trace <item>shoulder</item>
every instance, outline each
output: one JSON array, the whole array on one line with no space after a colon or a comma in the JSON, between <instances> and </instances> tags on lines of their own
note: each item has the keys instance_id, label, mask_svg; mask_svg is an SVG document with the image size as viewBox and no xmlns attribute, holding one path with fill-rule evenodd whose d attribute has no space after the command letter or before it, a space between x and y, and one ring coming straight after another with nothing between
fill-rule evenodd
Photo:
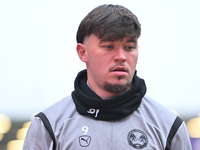
<instances>
[{"instance_id":1,"label":"shoulder","mask_svg":"<svg viewBox=\"0 0 200 150\"><path fill-rule=\"evenodd\" d=\"M60 100L54 104L42 111L45 114L49 121L54 131L58 129L63 123L65 121L68 119L70 119L75 118L78 114L76 110L75 105L71 96L71 95Z\"/></svg>"},{"instance_id":2,"label":"shoulder","mask_svg":"<svg viewBox=\"0 0 200 150\"><path fill-rule=\"evenodd\" d=\"M154 129L160 133L165 138L167 146L171 147L173 149L179 149L190 150L191 148L189 137L186 126L183 120L175 114L170 110L151 98L147 96L145 96L142 100L141 104L136 113L139 116L144 120L147 126Z\"/></svg>"},{"instance_id":3,"label":"shoulder","mask_svg":"<svg viewBox=\"0 0 200 150\"><path fill-rule=\"evenodd\" d=\"M75 107L72 99L71 96L67 96L44 110L43 112L47 118L50 124L50 129L51 127L54 133L54 134L58 131L59 131L60 126L62 126L63 122L69 118L74 116L77 113L73 113L75 112ZM44 124L40 117L34 117L27 133L24 146L24 149L32 148L33 149L49 149L49 147L51 143L51 138L48 131L45 129L48 129L44 126L48 124L45 120L45 125ZM43 141L42 143L41 145L41 141Z\"/></svg>"},{"instance_id":4,"label":"shoulder","mask_svg":"<svg viewBox=\"0 0 200 150\"><path fill-rule=\"evenodd\" d=\"M155 115L155 116L163 118L165 115L169 116L170 114L170 118L176 118L176 114L175 114L170 110L158 102L151 98L147 96L144 96L142 100L141 105L140 104L141 109L145 109L146 111L150 111L151 113L149 114ZM162 113L162 114L159 113L163 112Z\"/></svg>"},{"instance_id":5,"label":"shoulder","mask_svg":"<svg viewBox=\"0 0 200 150\"><path fill-rule=\"evenodd\" d=\"M166 116L170 119L168 120L173 120L178 116L175 114L170 110L158 102L151 98L147 96L145 96L142 100L140 107L141 111L144 111L144 113L148 113L148 117L150 117L150 116L155 118L156 117L157 119L161 119L162 121L162 119L166 120L167 119Z\"/></svg>"},{"instance_id":6,"label":"shoulder","mask_svg":"<svg viewBox=\"0 0 200 150\"><path fill-rule=\"evenodd\" d=\"M156 101L151 98L147 96L145 96L142 100L141 104L138 109L137 112L140 116L141 117L144 119L147 124L155 128L156 128L161 131L166 135L168 134L174 122L177 117L177 115L175 114L170 110Z\"/></svg>"},{"instance_id":7,"label":"shoulder","mask_svg":"<svg viewBox=\"0 0 200 150\"><path fill-rule=\"evenodd\" d=\"M58 115L62 115L64 111L65 112L67 110L68 110L72 109L74 105L71 95L68 96L58 101L44 110L43 109L43 114L44 112L47 116L52 117L56 117Z\"/></svg>"}]
</instances>

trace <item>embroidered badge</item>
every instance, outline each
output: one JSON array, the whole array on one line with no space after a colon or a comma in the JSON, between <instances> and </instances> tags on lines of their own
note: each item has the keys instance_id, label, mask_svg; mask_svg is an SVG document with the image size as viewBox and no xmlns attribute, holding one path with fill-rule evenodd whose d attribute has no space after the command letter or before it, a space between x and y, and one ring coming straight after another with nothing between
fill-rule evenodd
<instances>
[{"instance_id":1,"label":"embroidered badge","mask_svg":"<svg viewBox=\"0 0 200 150\"><path fill-rule=\"evenodd\" d=\"M134 147L136 149L142 149L146 147L147 147L148 141L148 139L145 133L142 131L138 129L133 129L135 130L131 130L128 135L127 139L130 146Z\"/></svg>"},{"instance_id":2,"label":"embroidered badge","mask_svg":"<svg viewBox=\"0 0 200 150\"><path fill-rule=\"evenodd\" d=\"M88 147L90 145L91 137L87 135L84 135L79 137L79 142L80 146L84 147Z\"/></svg>"}]
</instances>

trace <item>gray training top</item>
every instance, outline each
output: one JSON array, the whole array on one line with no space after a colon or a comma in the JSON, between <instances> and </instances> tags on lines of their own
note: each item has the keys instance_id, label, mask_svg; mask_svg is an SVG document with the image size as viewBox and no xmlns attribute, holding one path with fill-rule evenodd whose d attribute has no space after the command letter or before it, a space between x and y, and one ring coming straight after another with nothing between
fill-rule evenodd
<instances>
[{"instance_id":1,"label":"gray training top","mask_svg":"<svg viewBox=\"0 0 200 150\"><path fill-rule=\"evenodd\" d=\"M92 119L90 117L81 115L77 112L76 107L73 101L71 96L68 96L43 111L43 112L48 118L53 130L57 144L56 150L138 150L136 149L145 150L164 150L166 146L167 137L175 120L177 116L166 108L150 98L146 96L142 99L140 106L131 114L124 118L116 120L105 121ZM35 117L32 122L28 131L26 137L24 144L23 150L52 150L52 142L51 138L44 125L40 118ZM178 129L173 138L171 144L171 150L192 150L189 137L187 131L184 121ZM92 109L92 108L88 110L88 113L92 113L98 115L99 111L98 109Z\"/></svg>"}]
</instances>

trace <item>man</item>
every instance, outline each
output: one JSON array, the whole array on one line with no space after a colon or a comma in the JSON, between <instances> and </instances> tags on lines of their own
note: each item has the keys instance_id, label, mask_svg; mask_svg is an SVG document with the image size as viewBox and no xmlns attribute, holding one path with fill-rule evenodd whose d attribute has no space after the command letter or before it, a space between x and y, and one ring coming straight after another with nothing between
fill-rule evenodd
<instances>
[{"instance_id":1,"label":"man","mask_svg":"<svg viewBox=\"0 0 200 150\"><path fill-rule=\"evenodd\" d=\"M34 118L27 134L24 145L24 150L35 149L47 150L52 148L62 150L119 150L132 150L136 149L151 150L191 150L190 142L185 124L182 120L173 113L164 107L145 95L146 91L146 86L144 80L139 78L136 73L136 67L138 56L138 45L137 41L141 32L141 26L136 16L125 7L117 5L101 5L93 10L82 20L77 33L77 52L81 60L86 63L87 70L80 71L75 80L75 89L71 95L59 101L43 111L50 123L50 128L47 124L48 120L43 122L39 114ZM46 130L52 128L52 133Z\"/></svg>"}]
</instances>

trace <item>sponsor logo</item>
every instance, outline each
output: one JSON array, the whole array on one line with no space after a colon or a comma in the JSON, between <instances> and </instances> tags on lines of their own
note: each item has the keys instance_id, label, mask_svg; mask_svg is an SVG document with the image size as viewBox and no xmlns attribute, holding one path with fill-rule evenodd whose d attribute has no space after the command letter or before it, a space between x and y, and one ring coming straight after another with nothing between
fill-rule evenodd
<instances>
[{"instance_id":1,"label":"sponsor logo","mask_svg":"<svg viewBox=\"0 0 200 150\"><path fill-rule=\"evenodd\" d=\"M91 137L87 135L82 135L84 136L80 136L79 139L79 143L81 147L88 147L89 146L91 141Z\"/></svg>"},{"instance_id":2,"label":"sponsor logo","mask_svg":"<svg viewBox=\"0 0 200 150\"><path fill-rule=\"evenodd\" d=\"M127 137L127 138L129 145L136 149L142 149L146 147L147 147L148 141L148 139L145 133L142 131L138 129L134 129L130 131Z\"/></svg>"}]
</instances>

